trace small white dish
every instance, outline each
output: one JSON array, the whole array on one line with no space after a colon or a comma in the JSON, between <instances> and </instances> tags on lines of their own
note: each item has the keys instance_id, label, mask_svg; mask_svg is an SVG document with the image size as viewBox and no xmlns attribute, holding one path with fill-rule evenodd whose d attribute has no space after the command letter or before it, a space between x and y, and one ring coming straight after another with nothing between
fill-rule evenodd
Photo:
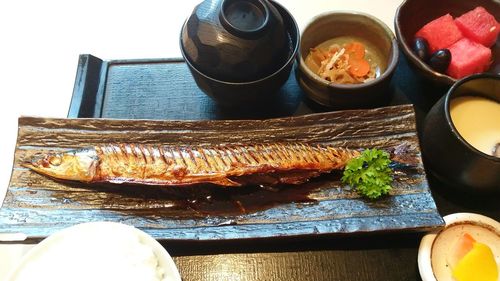
<instances>
[{"instance_id":1,"label":"small white dish","mask_svg":"<svg viewBox=\"0 0 500 281\"><path fill-rule=\"evenodd\" d=\"M49 236L30 250L7 276L6 281L37 280L143 280L182 281L173 259L159 242L144 232L132 226L111 222L91 222L75 225L57 232Z\"/></svg>"},{"instance_id":2,"label":"small white dish","mask_svg":"<svg viewBox=\"0 0 500 281\"><path fill-rule=\"evenodd\" d=\"M445 251L450 249L453 242L465 232L472 233L478 238L477 241L487 244L493 252L497 265L500 263L500 223L488 217L482 215L471 213L455 213L443 217L446 224L442 230L430 233L423 237L420 244L418 254L418 265L420 275L423 281L440 281L453 280L451 276L451 268L447 267L445 257L440 260L433 260L433 250L438 249ZM439 257L439 254L434 253L435 257ZM439 276L444 276L439 279Z\"/></svg>"}]
</instances>

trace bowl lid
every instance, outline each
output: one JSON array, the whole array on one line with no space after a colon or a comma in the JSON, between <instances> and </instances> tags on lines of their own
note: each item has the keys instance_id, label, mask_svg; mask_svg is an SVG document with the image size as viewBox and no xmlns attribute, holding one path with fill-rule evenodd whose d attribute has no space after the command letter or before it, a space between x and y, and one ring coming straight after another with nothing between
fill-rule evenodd
<instances>
[{"instance_id":1,"label":"bowl lid","mask_svg":"<svg viewBox=\"0 0 500 281\"><path fill-rule=\"evenodd\" d=\"M221 2L223 6L219 12L219 20L225 29L236 36L244 38L248 38L257 37L269 27L270 16L270 12L266 4L261 1L235 0L226 0Z\"/></svg>"},{"instance_id":2,"label":"bowl lid","mask_svg":"<svg viewBox=\"0 0 500 281\"><path fill-rule=\"evenodd\" d=\"M180 41L182 54L187 61L199 71L212 78L224 81L235 82L243 82L256 80L267 76L283 66L291 54L291 43L282 16L272 3L267 0L205 0L196 7L183 26Z\"/></svg>"}]
</instances>

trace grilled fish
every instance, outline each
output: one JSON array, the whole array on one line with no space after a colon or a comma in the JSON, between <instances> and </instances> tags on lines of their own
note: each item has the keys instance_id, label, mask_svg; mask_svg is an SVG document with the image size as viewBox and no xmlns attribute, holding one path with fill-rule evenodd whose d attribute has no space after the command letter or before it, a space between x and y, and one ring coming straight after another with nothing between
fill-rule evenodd
<instances>
[{"instance_id":1,"label":"grilled fish","mask_svg":"<svg viewBox=\"0 0 500 281\"><path fill-rule=\"evenodd\" d=\"M300 184L315 176L337 169L343 169L347 162L361 153L355 150L319 145L315 146L298 143L278 143L272 144L202 146L176 146L129 144L111 144L101 145L59 153L52 153L36 156L22 165L42 174L58 179L78 181L90 183L104 182L170 186L171 185L179 186L203 183L210 183L223 186L239 186L249 184L275 184L279 183L294 184Z\"/></svg>"}]
</instances>

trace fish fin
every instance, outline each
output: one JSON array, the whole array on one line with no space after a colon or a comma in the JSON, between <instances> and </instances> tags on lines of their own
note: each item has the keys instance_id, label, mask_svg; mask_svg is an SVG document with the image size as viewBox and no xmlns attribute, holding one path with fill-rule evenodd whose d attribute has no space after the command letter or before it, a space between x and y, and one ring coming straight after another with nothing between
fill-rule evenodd
<instances>
[{"instance_id":1,"label":"fish fin","mask_svg":"<svg viewBox=\"0 0 500 281\"><path fill-rule=\"evenodd\" d=\"M180 182L167 181L157 180L133 180L125 178L115 178L106 180L101 182L108 182L114 184L140 184L158 186L168 186L173 185L182 186L189 185L206 183L210 183L218 185L232 187L241 186L242 184L225 177L220 177L216 178L187 182L178 181Z\"/></svg>"},{"instance_id":2,"label":"fish fin","mask_svg":"<svg viewBox=\"0 0 500 281\"><path fill-rule=\"evenodd\" d=\"M241 186L242 184L225 177L221 177L213 180L207 181L213 184L215 184L225 186L229 186L234 187Z\"/></svg>"}]
</instances>

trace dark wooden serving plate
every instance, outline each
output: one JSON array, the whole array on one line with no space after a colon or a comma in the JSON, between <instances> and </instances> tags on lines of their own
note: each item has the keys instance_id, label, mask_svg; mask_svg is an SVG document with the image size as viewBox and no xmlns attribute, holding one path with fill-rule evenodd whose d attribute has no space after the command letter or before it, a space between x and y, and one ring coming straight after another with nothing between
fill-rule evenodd
<instances>
[{"instance_id":1,"label":"dark wooden serving plate","mask_svg":"<svg viewBox=\"0 0 500 281\"><path fill-rule=\"evenodd\" d=\"M430 230L442 226L443 222L430 193L420 156L413 106L408 105L366 110L344 111L265 120L173 121L92 119L68 119L20 118L13 173L4 204L0 212L0 232L17 232L26 234L30 238L42 238L59 229L81 222L105 220L123 222L140 228L158 239L175 240L216 240L330 234L340 234L408 230L417 231ZM408 150L405 155L418 164L412 168L397 169L392 195L375 202L361 198L353 191L344 188L336 176L325 176L303 185L285 189L284 197L291 190L309 190L309 196L316 202L282 202L249 213L225 212L208 213L190 208L169 207L176 195L161 188L138 186L115 187L56 181L21 167L20 163L36 153L82 147L100 143L115 142L182 144L255 143L284 142L291 141L316 143L355 148L371 148L392 149L403 144ZM261 196L263 200L282 190L260 194L260 189L249 191L241 187L241 194L237 191L209 205L227 204L237 197L247 211L254 207L244 199L249 196ZM189 187L195 190L189 194L196 194L198 188L209 194L218 191L218 187Z\"/></svg>"}]
</instances>

